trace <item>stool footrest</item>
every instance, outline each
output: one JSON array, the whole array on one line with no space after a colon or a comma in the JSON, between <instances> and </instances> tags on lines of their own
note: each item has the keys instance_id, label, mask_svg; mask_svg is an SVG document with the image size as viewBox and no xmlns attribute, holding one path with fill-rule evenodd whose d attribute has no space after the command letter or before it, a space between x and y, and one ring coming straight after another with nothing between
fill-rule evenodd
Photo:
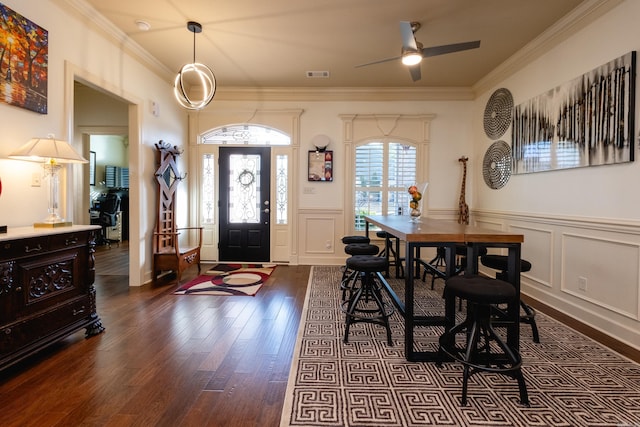
<instances>
[{"instance_id":1,"label":"stool footrest","mask_svg":"<svg viewBox=\"0 0 640 427\"><path fill-rule=\"evenodd\" d=\"M385 302L382 302L382 307L379 307L376 303L375 307L369 308L364 308L358 307L350 308L350 302L352 301L348 300L341 303L341 308L342 312L351 317L356 319L360 319L366 321L374 321L376 318L387 317L391 316L394 312L394 308L389 304ZM372 316L376 314L379 316Z\"/></svg>"},{"instance_id":2,"label":"stool footrest","mask_svg":"<svg viewBox=\"0 0 640 427\"><path fill-rule=\"evenodd\" d=\"M455 345L454 348L447 346L442 343L441 348L444 353L451 358L465 365L469 366L478 370L497 373L506 373L510 371L515 371L521 369L522 361L519 355L515 356L517 357L515 361L509 360L509 357L500 357L495 354L486 355L480 354L474 354L474 361L468 361L465 354L467 349Z\"/></svg>"},{"instance_id":3,"label":"stool footrest","mask_svg":"<svg viewBox=\"0 0 640 427\"><path fill-rule=\"evenodd\" d=\"M389 318L394 312L394 307L384 301L381 293L382 287L376 280L376 274L379 274L381 270L376 272L370 271L363 271L357 270L358 265L354 265L355 276L351 283L350 296L347 300L342 302L341 309L345 314L346 318L346 325L345 329L344 342L348 342L349 331L351 324L358 323L369 323L382 325L386 328L388 344L392 345L391 329L389 322ZM356 288L356 281L360 279L361 285ZM363 261L363 268L367 267Z\"/></svg>"}]
</instances>

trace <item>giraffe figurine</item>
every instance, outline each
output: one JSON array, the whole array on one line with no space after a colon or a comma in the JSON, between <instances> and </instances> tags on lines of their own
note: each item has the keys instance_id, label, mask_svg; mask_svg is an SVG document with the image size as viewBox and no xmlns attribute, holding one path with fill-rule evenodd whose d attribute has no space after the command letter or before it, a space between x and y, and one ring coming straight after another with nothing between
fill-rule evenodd
<instances>
[{"instance_id":1,"label":"giraffe figurine","mask_svg":"<svg viewBox=\"0 0 640 427\"><path fill-rule=\"evenodd\" d=\"M463 164L463 174L462 178L461 191L459 201L459 211L458 224L469 224L469 209L466 203L465 198L466 177L467 171L467 162L468 158L463 156L457 160Z\"/></svg>"}]
</instances>

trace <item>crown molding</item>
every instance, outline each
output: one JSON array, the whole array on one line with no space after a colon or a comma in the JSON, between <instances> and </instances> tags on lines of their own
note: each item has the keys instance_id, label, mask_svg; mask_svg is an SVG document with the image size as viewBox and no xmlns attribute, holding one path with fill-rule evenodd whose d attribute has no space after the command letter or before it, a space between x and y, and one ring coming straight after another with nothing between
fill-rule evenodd
<instances>
[{"instance_id":1,"label":"crown molding","mask_svg":"<svg viewBox=\"0 0 640 427\"><path fill-rule=\"evenodd\" d=\"M148 68L162 79L168 82L173 82L175 74L121 30L118 28L84 0L53 0L64 10L81 18L80 22L86 22L91 28L104 36Z\"/></svg>"},{"instance_id":2,"label":"crown molding","mask_svg":"<svg viewBox=\"0 0 640 427\"><path fill-rule=\"evenodd\" d=\"M344 87L310 88L303 87L283 88L276 87L262 88L236 87L226 87L222 86L217 89L215 100L221 100L242 101L258 99L268 101L467 101L475 99L475 93L469 88L460 87L428 88L416 88L368 87Z\"/></svg>"},{"instance_id":3,"label":"crown molding","mask_svg":"<svg viewBox=\"0 0 640 427\"><path fill-rule=\"evenodd\" d=\"M586 0L550 27L544 32L526 45L484 77L473 86L473 91L477 94L484 93L501 84L501 82L534 61L565 40L590 24L597 19L624 2L626 0Z\"/></svg>"}]
</instances>

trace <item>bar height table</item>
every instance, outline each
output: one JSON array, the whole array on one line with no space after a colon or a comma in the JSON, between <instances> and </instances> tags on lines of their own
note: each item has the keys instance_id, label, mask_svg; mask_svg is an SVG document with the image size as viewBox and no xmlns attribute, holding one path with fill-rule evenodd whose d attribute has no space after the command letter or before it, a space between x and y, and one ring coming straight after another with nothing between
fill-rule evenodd
<instances>
[{"instance_id":1,"label":"bar height table","mask_svg":"<svg viewBox=\"0 0 640 427\"><path fill-rule=\"evenodd\" d=\"M406 216L380 215L382 216L365 216L366 226L366 233L368 237L370 225L374 225L405 242L405 297L403 302L387 282L383 281L392 301L405 321L405 354L408 361L438 361L439 356L437 351L416 351L414 347L414 327L419 326L442 326L447 329L455 325L455 298L445 299L445 316L416 316L414 312L414 265L420 258L420 247L444 247L446 264L445 277L451 276L455 267L455 246L461 244L467 245L467 259L466 274L478 273L478 252L480 247L508 248L508 281L515 286L517 299L507 307L508 322L507 327L507 343L514 349L519 351L520 270L521 244L525 237L521 234L504 232L476 226L462 224L452 221L422 217L416 223Z\"/></svg>"}]
</instances>

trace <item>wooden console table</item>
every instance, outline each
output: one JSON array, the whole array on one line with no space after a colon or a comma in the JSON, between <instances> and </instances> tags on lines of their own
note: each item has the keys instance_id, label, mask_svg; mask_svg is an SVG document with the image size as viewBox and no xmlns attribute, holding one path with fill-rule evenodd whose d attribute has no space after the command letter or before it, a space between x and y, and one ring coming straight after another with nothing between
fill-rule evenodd
<instances>
[{"instance_id":1,"label":"wooden console table","mask_svg":"<svg viewBox=\"0 0 640 427\"><path fill-rule=\"evenodd\" d=\"M519 350L520 255L524 235L498 231L475 226L466 225L451 221L426 218L420 218L419 222L412 222L408 216L365 216L367 236L371 223L406 243L405 264L405 298L403 302L389 286L385 283L393 302L405 321L405 357L411 361L438 361L438 352L419 352L414 350L414 327L419 326L444 326L447 330L455 324L455 300L449 297L445 302L445 316L415 316L414 311L414 266L416 261L420 259L420 247L445 247L446 270L445 276L449 278L455 265L455 246L461 244L467 245L467 266L465 272L469 274L478 273L478 251L481 246L508 248L508 280L516 288L517 300L508 307L507 343L514 349Z\"/></svg>"},{"instance_id":2,"label":"wooden console table","mask_svg":"<svg viewBox=\"0 0 640 427\"><path fill-rule=\"evenodd\" d=\"M10 228L6 234L0 234L0 371L81 329L86 328L86 338L101 333L104 329L96 310L96 295L94 286L95 272L95 240L100 227L88 225L78 225L58 228L42 228L24 227Z\"/></svg>"}]
</instances>

